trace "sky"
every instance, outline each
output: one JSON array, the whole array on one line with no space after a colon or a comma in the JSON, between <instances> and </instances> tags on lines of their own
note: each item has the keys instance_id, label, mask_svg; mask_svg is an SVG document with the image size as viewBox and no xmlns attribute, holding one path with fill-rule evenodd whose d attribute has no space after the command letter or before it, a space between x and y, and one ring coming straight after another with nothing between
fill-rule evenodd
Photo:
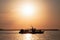
<instances>
[{"instance_id":1,"label":"sky","mask_svg":"<svg viewBox=\"0 0 60 40\"><path fill-rule=\"evenodd\" d=\"M25 28L31 28L32 25L34 28L40 28L38 29L43 28L53 28L57 29L55 28L60 29L60 0L0 0L0 28L7 29L14 29L18 28L16 29Z\"/></svg>"}]
</instances>

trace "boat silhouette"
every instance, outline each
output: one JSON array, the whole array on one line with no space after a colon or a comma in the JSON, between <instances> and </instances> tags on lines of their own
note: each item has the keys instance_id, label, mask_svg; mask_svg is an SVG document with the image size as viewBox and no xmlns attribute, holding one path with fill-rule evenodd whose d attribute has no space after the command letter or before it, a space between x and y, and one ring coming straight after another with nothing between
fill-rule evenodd
<instances>
[{"instance_id":1,"label":"boat silhouette","mask_svg":"<svg viewBox=\"0 0 60 40\"><path fill-rule=\"evenodd\" d=\"M44 30L39 30L32 27L32 29L21 29L19 33L24 34L28 33L35 34L40 34L44 33Z\"/></svg>"}]
</instances>

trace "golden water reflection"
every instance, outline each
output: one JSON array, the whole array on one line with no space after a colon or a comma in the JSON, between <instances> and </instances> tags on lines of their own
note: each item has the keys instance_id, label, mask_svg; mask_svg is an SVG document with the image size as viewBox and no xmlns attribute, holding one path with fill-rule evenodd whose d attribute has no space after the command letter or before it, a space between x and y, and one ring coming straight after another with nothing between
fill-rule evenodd
<instances>
[{"instance_id":1,"label":"golden water reflection","mask_svg":"<svg viewBox=\"0 0 60 40\"><path fill-rule=\"evenodd\" d=\"M11 33L13 34L9 33L11 34L6 33L8 34L4 33L1 34L1 31L0 33L0 40L59 40L60 38L59 34L60 36L60 32L59 31L53 32L49 31L51 32L46 32L43 34L19 34L17 31L17 34L15 34Z\"/></svg>"},{"instance_id":2,"label":"golden water reflection","mask_svg":"<svg viewBox=\"0 0 60 40\"><path fill-rule=\"evenodd\" d=\"M20 34L20 36L16 38L19 40L46 40L46 39L43 34L39 35L41 34Z\"/></svg>"},{"instance_id":3,"label":"golden water reflection","mask_svg":"<svg viewBox=\"0 0 60 40\"><path fill-rule=\"evenodd\" d=\"M25 37L22 39L27 40L31 40L32 36L32 34L24 34L23 36Z\"/></svg>"}]
</instances>

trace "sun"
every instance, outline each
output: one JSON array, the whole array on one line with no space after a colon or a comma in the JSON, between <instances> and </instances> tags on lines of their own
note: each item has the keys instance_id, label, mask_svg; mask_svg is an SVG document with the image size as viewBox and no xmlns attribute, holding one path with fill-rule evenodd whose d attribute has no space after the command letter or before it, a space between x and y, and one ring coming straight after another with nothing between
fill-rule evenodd
<instances>
[{"instance_id":1,"label":"sun","mask_svg":"<svg viewBox=\"0 0 60 40\"><path fill-rule=\"evenodd\" d=\"M21 8L23 9L21 10L23 15L28 16L32 16L34 11L34 9L32 5L29 5L27 4Z\"/></svg>"}]
</instances>

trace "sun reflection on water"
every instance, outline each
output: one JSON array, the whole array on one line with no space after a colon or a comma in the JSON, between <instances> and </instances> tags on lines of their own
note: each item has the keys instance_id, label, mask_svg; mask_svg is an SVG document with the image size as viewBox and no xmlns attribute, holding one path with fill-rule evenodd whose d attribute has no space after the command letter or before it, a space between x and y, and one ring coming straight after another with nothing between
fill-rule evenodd
<instances>
[{"instance_id":1,"label":"sun reflection on water","mask_svg":"<svg viewBox=\"0 0 60 40\"><path fill-rule=\"evenodd\" d=\"M32 34L24 34L23 36L25 37L22 39L27 40L31 40L32 36Z\"/></svg>"}]
</instances>

